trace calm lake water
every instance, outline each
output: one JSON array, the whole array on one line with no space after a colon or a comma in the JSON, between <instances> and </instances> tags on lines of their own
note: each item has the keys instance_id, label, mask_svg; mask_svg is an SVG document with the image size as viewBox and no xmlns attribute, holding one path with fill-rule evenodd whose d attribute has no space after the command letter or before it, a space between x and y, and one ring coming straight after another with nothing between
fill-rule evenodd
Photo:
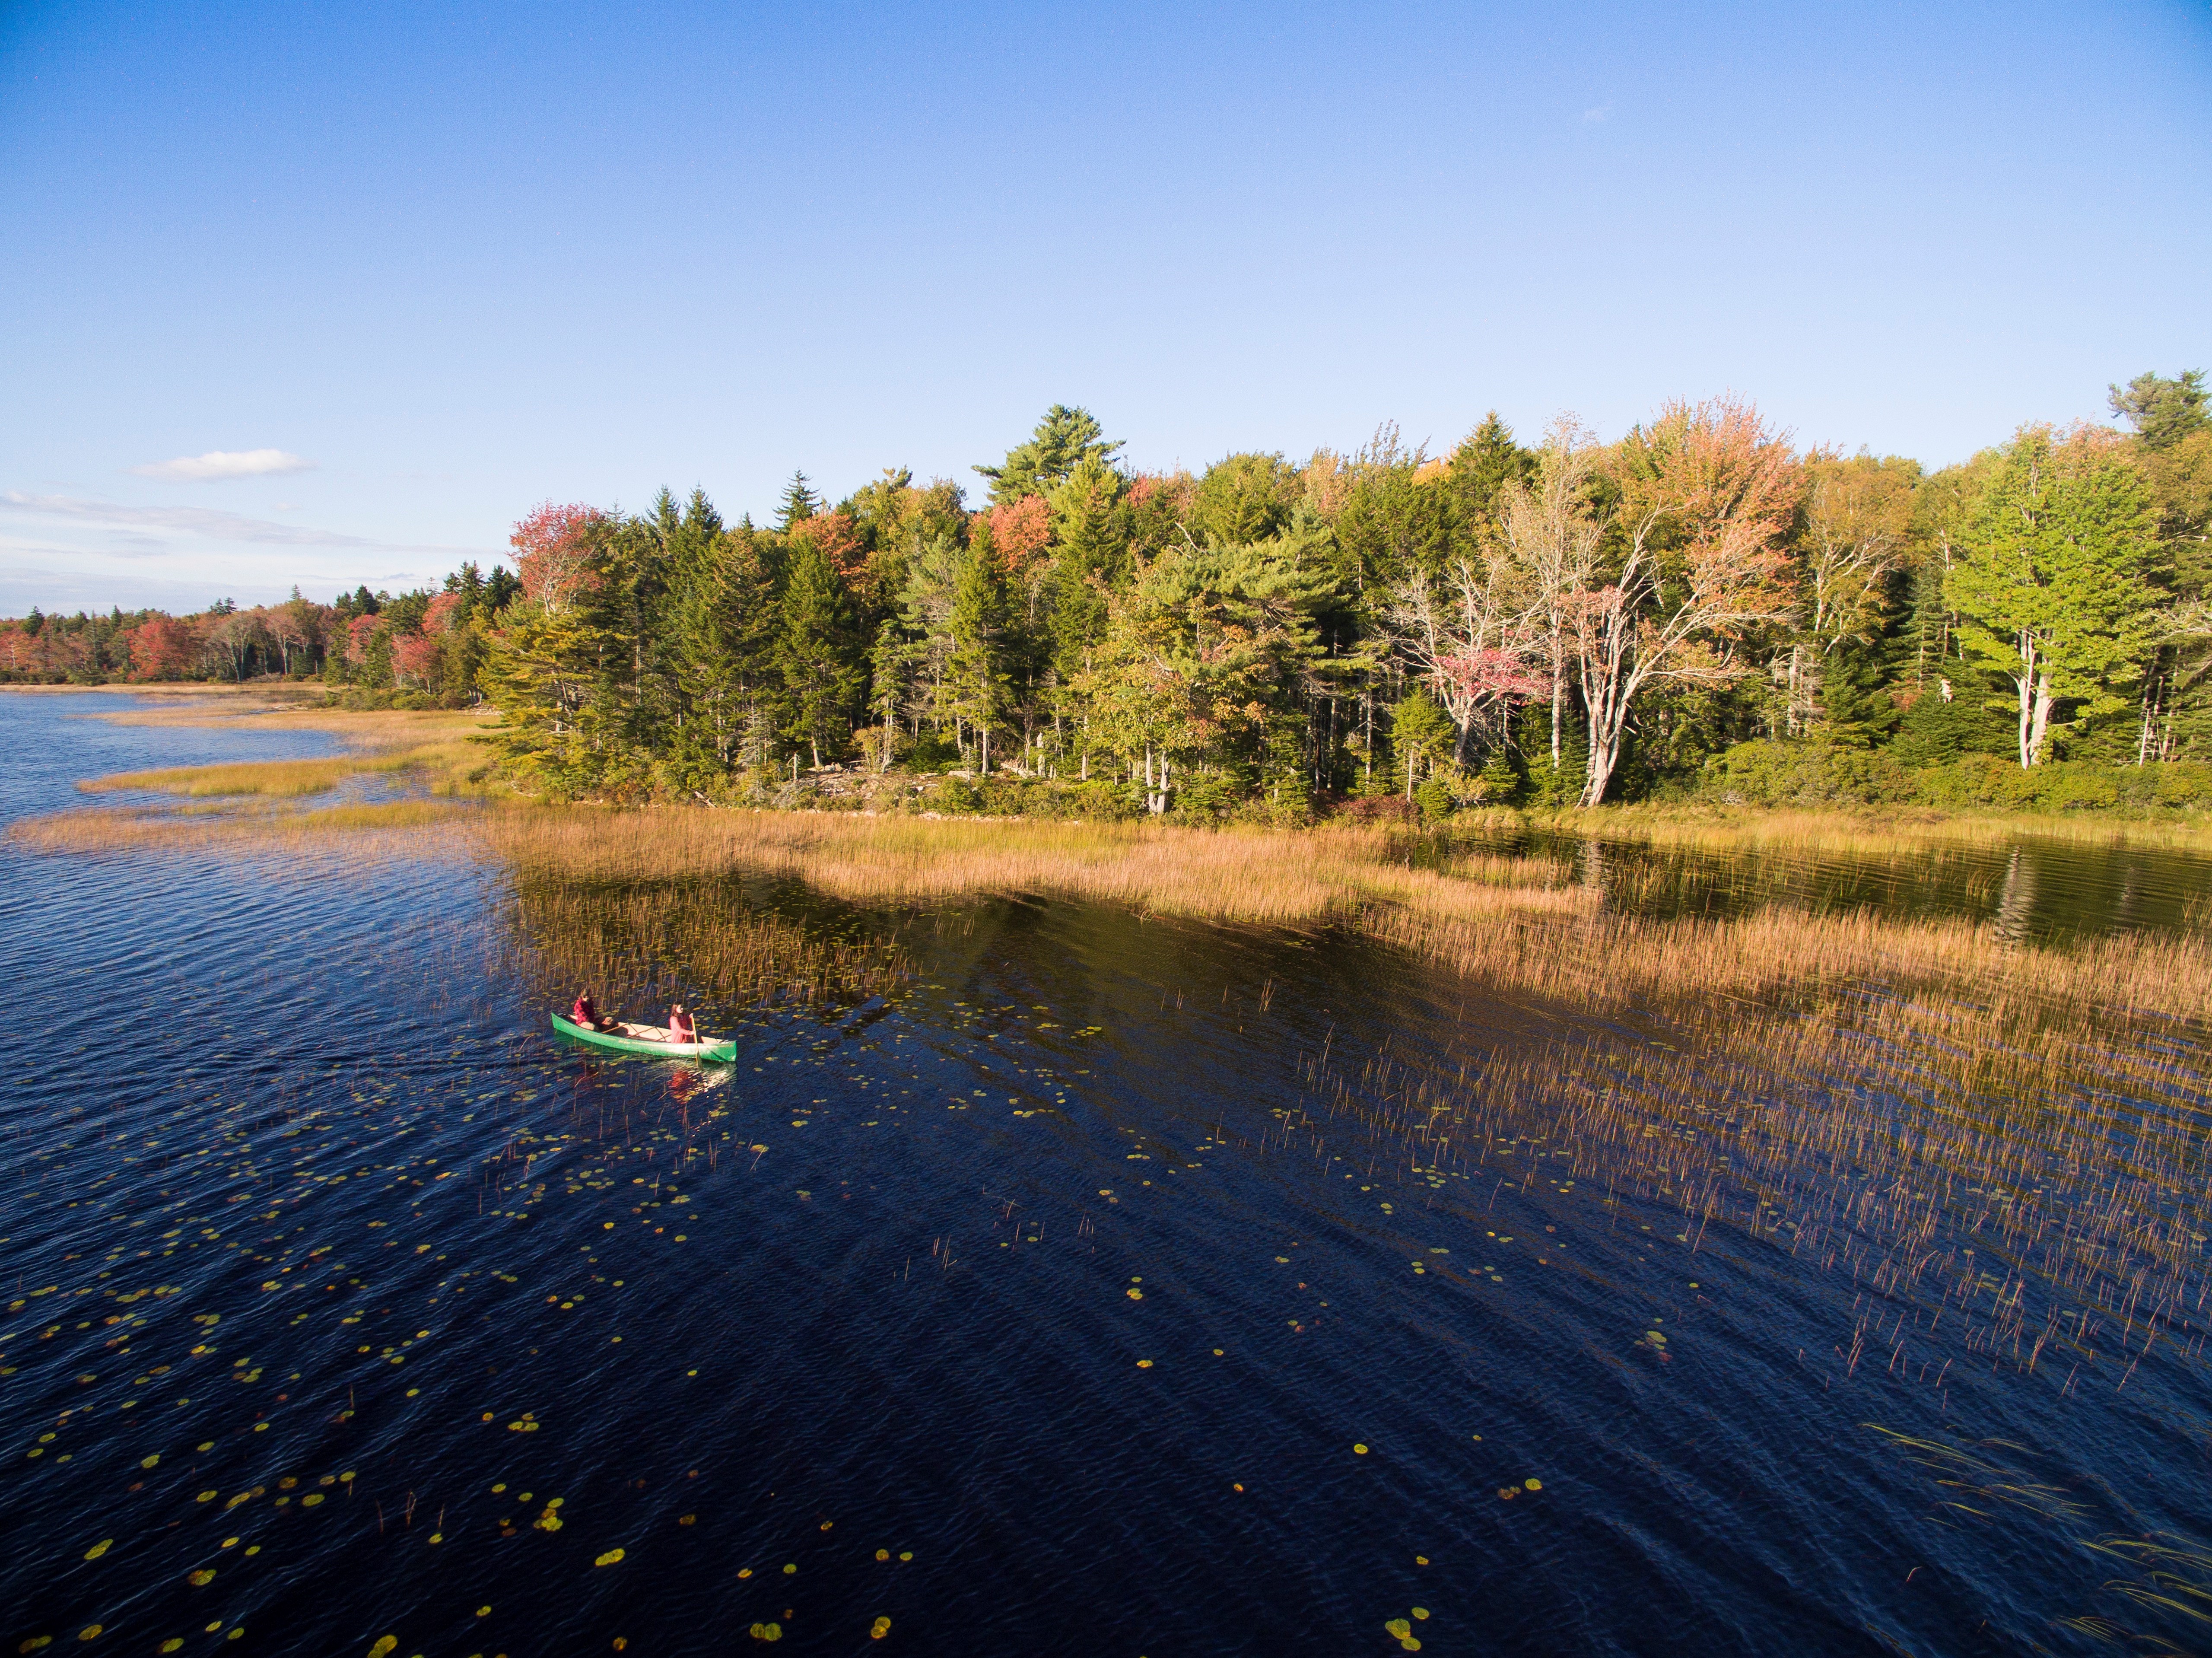
<instances>
[{"instance_id":1,"label":"calm lake water","mask_svg":"<svg viewBox=\"0 0 2212 1658\"><path fill-rule=\"evenodd\" d=\"M740 1040L726 1071L599 1058L553 1039L542 1006L507 978L504 874L458 857L179 851L37 855L0 843L0 967L13 994L0 1113L7 1314L0 1323L0 1638L139 1653L727 1654L774 1634L794 1651L958 1654L1486 1653L2202 1651L2207 1624L2107 1588L2142 1576L2099 1540L2155 1533L2212 1550L2212 1379L2178 1337L2136 1366L2023 1371L1913 1330L1905 1357L1846 1362L1873 1298L1848 1275L1724 1227L1683 1241L1679 1207L1614 1204L1591 1176L1498 1180L1285 1126L1316 1057L1353 1069L1378 1054L1445 1071L1560 1033L1557 1018L1473 999L1449 977L1354 941L1206 930L1058 905L989 904L905 927L912 975L890 999L812 1011L705 1008L702 1023ZM328 753L319 735L114 726L112 696L0 697L0 816L76 807L76 778L130 767ZM2179 922L2204 866L2168 856L2031 847L2034 891L2005 899L2003 848L1951 881L1907 872L1893 900L2039 936ZM1841 877L1811 868L1771 873L1817 895ZM2167 1646L2110 1644L2095 1619Z\"/></svg>"}]
</instances>

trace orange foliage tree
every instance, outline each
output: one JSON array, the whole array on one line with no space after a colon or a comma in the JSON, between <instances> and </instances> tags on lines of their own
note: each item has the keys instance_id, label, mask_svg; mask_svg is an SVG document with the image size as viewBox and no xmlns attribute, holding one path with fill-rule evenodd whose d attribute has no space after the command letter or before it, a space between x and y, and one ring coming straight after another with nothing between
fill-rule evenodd
<instances>
[{"instance_id":1,"label":"orange foliage tree","mask_svg":"<svg viewBox=\"0 0 2212 1658\"><path fill-rule=\"evenodd\" d=\"M1052 526L1051 510L1043 497L1032 495L992 509L988 515L992 542L1006 575L1019 582L1030 566L1041 559L1049 542Z\"/></svg>"},{"instance_id":2,"label":"orange foliage tree","mask_svg":"<svg viewBox=\"0 0 2212 1658\"><path fill-rule=\"evenodd\" d=\"M851 515L841 509L819 512L793 522L790 533L793 542L810 541L822 555L848 592L859 592L865 585L867 575L867 553Z\"/></svg>"}]
</instances>

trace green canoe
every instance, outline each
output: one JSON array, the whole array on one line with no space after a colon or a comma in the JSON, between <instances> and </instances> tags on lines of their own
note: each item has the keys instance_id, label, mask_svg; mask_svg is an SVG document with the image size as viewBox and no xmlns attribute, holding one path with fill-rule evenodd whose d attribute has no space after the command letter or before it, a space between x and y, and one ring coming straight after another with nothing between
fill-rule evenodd
<instances>
[{"instance_id":1,"label":"green canoe","mask_svg":"<svg viewBox=\"0 0 2212 1658\"><path fill-rule=\"evenodd\" d=\"M680 1044L596 1031L574 1023L556 1013L552 1015L553 1027L561 1033L593 1045L623 1052L661 1058L691 1058L726 1064L736 1059L736 1043L732 1040Z\"/></svg>"}]
</instances>

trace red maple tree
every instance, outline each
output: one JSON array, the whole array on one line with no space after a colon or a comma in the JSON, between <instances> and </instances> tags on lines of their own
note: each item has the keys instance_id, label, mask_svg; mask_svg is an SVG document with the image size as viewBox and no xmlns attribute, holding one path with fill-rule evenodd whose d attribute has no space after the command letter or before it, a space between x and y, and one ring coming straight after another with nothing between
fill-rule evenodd
<instances>
[{"instance_id":1,"label":"red maple tree","mask_svg":"<svg viewBox=\"0 0 2212 1658\"><path fill-rule=\"evenodd\" d=\"M555 504L548 500L514 524L509 540L517 555L517 574L526 596L556 612L591 588L595 579L592 564L598 534L607 521L605 515L586 503Z\"/></svg>"}]
</instances>

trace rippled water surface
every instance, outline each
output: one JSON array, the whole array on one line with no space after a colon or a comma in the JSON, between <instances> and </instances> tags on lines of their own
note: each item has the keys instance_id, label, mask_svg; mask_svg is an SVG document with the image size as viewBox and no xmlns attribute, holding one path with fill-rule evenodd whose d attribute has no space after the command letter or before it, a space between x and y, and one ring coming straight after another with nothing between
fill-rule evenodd
<instances>
[{"instance_id":1,"label":"rippled water surface","mask_svg":"<svg viewBox=\"0 0 2212 1658\"><path fill-rule=\"evenodd\" d=\"M727 1070L606 1058L561 1044L513 978L502 872L461 857L226 850L33 855L0 844L0 946L11 998L0 1145L9 1308L0 1327L1 1637L133 1651L443 1654L729 1653L774 1635L799 1651L1032 1654L1668 1652L2113 1651L2094 1619L2184 1649L2211 1628L2106 1588L2142 1576L2099 1539L2212 1535L2212 1388L2184 1317L2124 1378L2108 1352L2075 1374L1889 1328L1865 1285L1771 1234L1720 1225L1692 1237L1677 1205L1624 1194L1539 1143L1450 1155L1333 1121L1316 1078L1464 1074L1566 1033L1571 1021L1491 1002L1395 954L1346 941L1208 930L1061 905L1002 903L904 923L909 976L890 997L838 1008L704 1010L741 1048ZM0 697L0 804L9 820L75 806L74 778L136 766L326 753L317 735L128 727L86 718L117 698Z\"/></svg>"}]
</instances>

